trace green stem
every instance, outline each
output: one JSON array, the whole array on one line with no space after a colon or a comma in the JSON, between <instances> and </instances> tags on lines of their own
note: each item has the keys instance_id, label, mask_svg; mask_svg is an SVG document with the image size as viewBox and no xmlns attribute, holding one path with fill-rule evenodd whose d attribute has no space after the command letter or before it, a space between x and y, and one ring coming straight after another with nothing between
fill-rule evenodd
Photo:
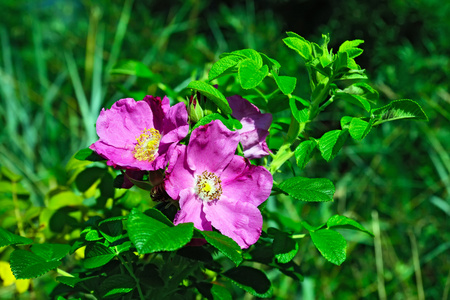
<instances>
[{"instance_id":1,"label":"green stem","mask_svg":"<svg viewBox=\"0 0 450 300\"><path fill-rule=\"evenodd\" d=\"M265 101L267 104L267 99L265 95L260 91L256 88L251 88L258 93Z\"/></svg>"},{"instance_id":2,"label":"green stem","mask_svg":"<svg viewBox=\"0 0 450 300\"><path fill-rule=\"evenodd\" d=\"M145 298L142 292L140 285L139 280L135 275L131 267L132 266L128 266L128 262L125 261L122 257L117 251L117 248L116 251L117 255L122 264L127 270L132 278L135 280L139 295L139 296L141 300L145 300Z\"/></svg>"},{"instance_id":3,"label":"green stem","mask_svg":"<svg viewBox=\"0 0 450 300\"><path fill-rule=\"evenodd\" d=\"M316 91L319 87L320 88L321 84L317 85L315 90L313 91L312 95L309 120L313 120L318 114L320 112L319 107L320 103L321 103L325 100L328 95L329 91L329 87L331 82L330 78L327 77L328 80L324 83L324 85L320 90Z\"/></svg>"},{"instance_id":4,"label":"green stem","mask_svg":"<svg viewBox=\"0 0 450 300\"><path fill-rule=\"evenodd\" d=\"M269 167L269 171L270 171L272 175L288 160L294 155L294 152L290 150L291 145L295 142L299 134L300 134L305 130L306 122L299 123L292 115L291 117L291 121L286 138L284 143L277 152L272 161Z\"/></svg>"},{"instance_id":5,"label":"green stem","mask_svg":"<svg viewBox=\"0 0 450 300\"><path fill-rule=\"evenodd\" d=\"M325 110L325 108L331 104L331 102L332 104L334 100L334 96L331 96L333 97L329 97L331 98L327 100L323 105L319 107L319 112Z\"/></svg>"},{"instance_id":6,"label":"green stem","mask_svg":"<svg viewBox=\"0 0 450 300\"><path fill-rule=\"evenodd\" d=\"M303 238L307 235L305 234L295 234L291 236L293 239L298 239Z\"/></svg>"}]
</instances>

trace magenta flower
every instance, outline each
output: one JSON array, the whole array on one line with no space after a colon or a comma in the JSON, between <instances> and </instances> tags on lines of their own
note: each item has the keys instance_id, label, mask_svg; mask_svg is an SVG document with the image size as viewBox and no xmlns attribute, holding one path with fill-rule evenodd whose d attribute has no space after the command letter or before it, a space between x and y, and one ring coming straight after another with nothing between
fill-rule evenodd
<instances>
[{"instance_id":1,"label":"magenta flower","mask_svg":"<svg viewBox=\"0 0 450 300\"><path fill-rule=\"evenodd\" d=\"M96 127L99 140L90 146L90 148L107 159L108 165L117 166L128 169L153 170L164 168L178 142L186 136L189 130L189 126L187 122L187 111L184 103L179 103L171 107L167 97L162 98L150 96L146 96L142 101L136 101L131 98L120 99L108 110L102 109L97 120Z\"/></svg>"},{"instance_id":2,"label":"magenta flower","mask_svg":"<svg viewBox=\"0 0 450 300\"><path fill-rule=\"evenodd\" d=\"M268 130L272 121L272 115L268 113L262 114L258 108L247 100L238 95L236 95L227 98L227 99L232 110L232 116L241 122L242 128L238 131L240 135L240 141L243 146L244 156L250 159L259 158L269 155L270 151L265 140L269 134Z\"/></svg>"},{"instance_id":3,"label":"magenta flower","mask_svg":"<svg viewBox=\"0 0 450 300\"><path fill-rule=\"evenodd\" d=\"M193 222L197 229L210 231L213 227L234 240L243 248L247 248L256 242L260 236L263 222L258 206L269 197L273 182L272 176L268 170L263 167L250 164L248 160L240 156L234 154L239 142L239 134L235 131L228 130L221 122L216 120L206 125L199 127L192 132L188 146L181 145L174 153L170 161L164 184L167 192L173 199L179 200L180 210L175 217L174 224Z\"/></svg>"}]
</instances>

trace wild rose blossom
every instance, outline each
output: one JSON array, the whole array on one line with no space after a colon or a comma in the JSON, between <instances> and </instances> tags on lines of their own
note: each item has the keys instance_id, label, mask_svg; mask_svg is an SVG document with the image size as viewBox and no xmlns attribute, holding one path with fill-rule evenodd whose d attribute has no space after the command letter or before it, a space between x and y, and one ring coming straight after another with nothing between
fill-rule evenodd
<instances>
[{"instance_id":1,"label":"wild rose blossom","mask_svg":"<svg viewBox=\"0 0 450 300\"><path fill-rule=\"evenodd\" d=\"M127 169L150 170L157 170L165 167L172 152L180 140L186 136L189 130L189 126L187 122L187 111L184 103L179 103L171 107L167 97L162 98L150 96L146 96L142 101L136 101L131 98L122 99L113 104L111 109L101 111L96 124L96 128L99 140L90 146L92 150L105 157L108 165L121 167Z\"/></svg>"},{"instance_id":2,"label":"wild rose blossom","mask_svg":"<svg viewBox=\"0 0 450 300\"><path fill-rule=\"evenodd\" d=\"M239 133L227 129L221 122L216 120L206 125L199 127L192 132L188 146L181 145L177 148L170 161L164 184L167 192L173 199L179 200L180 210L175 217L174 224L193 222L197 229L210 231L213 227L234 240L243 248L247 248L256 242L260 236L263 222L258 206L269 197L273 183L273 177L265 167L252 165L247 159L234 154L239 142Z\"/></svg>"},{"instance_id":3,"label":"wild rose blossom","mask_svg":"<svg viewBox=\"0 0 450 300\"><path fill-rule=\"evenodd\" d=\"M257 107L239 95L235 95L227 98L227 99L232 110L232 116L241 122L242 128L238 131L240 135L240 141L243 147L244 156L250 159L259 158L269 155L270 151L266 142L266 138L269 134L268 130L272 121L272 115L269 113L261 113Z\"/></svg>"}]
</instances>

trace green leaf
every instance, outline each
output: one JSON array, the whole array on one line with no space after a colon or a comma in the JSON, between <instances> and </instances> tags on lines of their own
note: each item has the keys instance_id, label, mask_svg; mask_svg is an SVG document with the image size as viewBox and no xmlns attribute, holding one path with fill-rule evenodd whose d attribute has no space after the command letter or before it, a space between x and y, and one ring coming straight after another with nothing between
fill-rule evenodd
<instances>
[{"instance_id":1,"label":"green leaf","mask_svg":"<svg viewBox=\"0 0 450 300\"><path fill-rule=\"evenodd\" d=\"M102 161L107 160L92 150L88 148L85 148L80 150L74 155L74 158L79 160L86 161Z\"/></svg>"},{"instance_id":2,"label":"green leaf","mask_svg":"<svg viewBox=\"0 0 450 300\"><path fill-rule=\"evenodd\" d=\"M306 221L302 221L301 223L303 227L307 230L311 232L316 231L320 229L326 225L325 223L315 226L311 225L307 222Z\"/></svg>"},{"instance_id":3,"label":"green leaf","mask_svg":"<svg viewBox=\"0 0 450 300\"><path fill-rule=\"evenodd\" d=\"M71 247L69 245L65 244L51 244L46 243L42 244L34 244L31 248L32 252L41 257L46 261L51 261L60 260L64 257L69 253Z\"/></svg>"},{"instance_id":4,"label":"green leaf","mask_svg":"<svg viewBox=\"0 0 450 300\"><path fill-rule=\"evenodd\" d=\"M12 245L21 244L26 245L34 243L31 239L14 234L2 228L0 228L0 247L2 247Z\"/></svg>"},{"instance_id":5,"label":"green leaf","mask_svg":"<svg viewBox=\"0 0 450 300\"><path fill-rule=\"evenodd\" d=\"M370 122L370 123L358 118L352 118L348 130L351 137L356 140L360 140L367 136L367 135L370 131L372 127L372 122Z\"/></svg>"},{"instance_id":6,"label":"green leaf","mask_svg":"<svg viewBox=\"0 0 450 300\"><path fill-rule=\"evenodd\" d=\"M152 208L145 211L144 214L165 224L170 227L172 227L174 226L173 222L168 219L161 211L155 208Z\"/></svg>"},{"instance_id":7,"label":"green leaf","mask_svg":"<svg viewBox=\"0 0 450 300\"><path fill-rule=\"evenodd\" d=\"M271 112L272 114L285 110L289 108L289 102L286 96L282 94L278 93L271 95L268 99L267 108L266 110Z\"/></svg>"},{"instance_id":8,"label":"green leaf","mask_svg":"<svg viewBox=\"0 0 450 300\"><path fill-rule=\"evenodd\" d=\"M348 129L351 122L353 118L354 117L349 116L345 116L341 118L340 123L342 129Z\"/></svg>"},{"instance_id":9,"label":"green leaf","mask_svg":"<svg viewBox=\"0 0 450 300\"><path fill-rule=\"evenodd\" d=\"M138 77L147 78L152 78L156 79L157 77L146 65L139 61L131 60L126 60L118 62L111 70L110 73L112 74L116 74L133 75Z\"/></svg>"},{"instance_id":10,"label":"green leaf","mask_svg":"<svg viewBox=\"0 0 450 300\"><path fill-rule=\"evenodd\" d=\"M348 61L349 61L347 52L338 52L335 57L335 61L333 66L336 72L336 73L343 69L345 69L349 68L348 65Z\"/></svg>"},{"instance_id":11,"label":"green leaf","mask_svg":"<svg viewBox=\"0 0 450 300\"><path fill-rule=\"evenodd\" d=\"M341 265L345 261L346 257L346 250L347 244L343 236L339 233L335 231L327 229L324 229L316 231L310 233L313 243L325 259L336 265Z\"/></svg>"},{"instance_id":12,"label":"green leaf","mask_svg":"<svg viewBox=\"0 0 450 300\"><path fill-rule=\"evenodd\" d=\"M52 210L57 210L62 208L66 206L74 207L79 206L83 204L83 197L80 196L69 190L67 191L63 191L59 193L55 194L51 196L48 202L47 208L51 209Z\"/></svg>"},{"instance_id":13,"label":"green leaf","mask_svg":"<svg viewBox=\"0 0 450 300\"><path fill-rule=\"evenodd\" d=\"M338 52L347 52L349 57L352 58L354 58L362 54L363 50L356 47L365 42L362 40L355 40L349 41L347 40L340 46Z\"/></svg>"},{"instance_id":14,"label":"green leaf","mask_svg":"<svg viewBox=\"0 0 450 300\"><path fill-rule=\"evenodd\" d=\"M228 289L218 284L212 284L211 293L213 297L213 300L232 300L232 297Z\"/></svg>"},{"instance_id":15,"label":"green leaf","mask_svg":"<svg viewBox=\"0 0 450 300\"><path fill-rule=\"evenodd\" d=\"M379 93L368 84L364 82L357 82L344 89L344 92L355 95L358 95L363 97L367 100L373 103L376 103L379 98Z\"/></svg>"},{"instance_id":16,"label":"green leaf","mask_svg":"<svg viewBox=\"0 0 450 300\"><path fill-rule=\"evenodd\" d=\"M73 288L79 281L80 283L80 278L76 277L64 276L58 276L54 279L59 282L64 284Z\"/></svg>"},{"instance_id":17,"label":"green leaf","mask_svg":"<svg viewBox=\"0 0 450 300\"><path fill-rule=\"evenodd\" d=\"M273 245L273 251L278 262L281 263L287 263L291 261L295 256L299 250L299 246L297 242L287 233L274 228L269 228L268 233L274 236Z\"/></svg>"},{"instance_id":18,"label":"green leaf","mask_svg":"<svg viewBox=\"0 0 450 300\"><path fill-rule=\"evenodd\" d=\"M289 103L291 110L292 114L294 117L299 123L303 123L308 121L309 117L309 109L306 107L301 108L303 109L298 109L297 104L297 102L303 103L301 101L296 98L298 97L292 97L289 99Z\"/></svg>"},{"instance_id":19,"label":"green leaf","mask_svg":"<svg viewBox=\"0 0 450 300\"><path fill-rule=\"evenodd\" d=\"M187 88L190 88L198 91L216 104L222 112L222 113L227 114L231 114L232 112L231 108L229 106L228 102L222 93L217 89L211 85L207 83L199 81L192 81L188 84Z\"/></svg>"},{"instance_id":20,"label":"green leaf","mask_svg":"<svg viewBox=\"0 0 450 300\"><path fill-rule=\"evenodd\" d=\"M367 111L369 112L371 108L370 102L365 98L363 96L351 94L344 92L339 92L339 91L335 93L335 98L336 100L341 99L345 101L361 107Z\"/></svg>"},{"instance_id":21,"label":"green leaf","mask_svg":"<svg viewBox=\"0 0 450 300\"><path fill-rule=\"evenodd\" d=\"M93 167L89 168L87 168L78 174L76 178L75 183L79 191L84 192L88 190L97 180L102 178L107 171L105 168Z\"/></svg>"},{"instance_id":22,"label":"green leaf","mask_svg":"<svg viewBox=\"0 0 450 300\"><path fill-rule=\"evenodd\" d=\"M47 261L43 258L34 253L24 250L18 250L12 251L10 258L11 269L16 279L23 279L36 278L53 269L55 269L62 263L59 261Z\"/></svg>"},{"instance_id":23,"label":"green leaf","mask_svg":"<svg viewBox=\"0 0 450 300\"><path fill-rule=\"evenodd\" d=\"M313 58L312 55L312 50L311 43L305 39L297 35L293 37L284 38L283 41L287 46L297 52L305 61L309 61Z\"/></svg>"},{"instance_id":24,"label":"green leaf","mask_svg":"<svg viewBox=\"0 0 450 300\"><path fill-rule=\"evenodd\" d=\"M268 66L266 65L260 68L257 66L253 60L248 59L243 61L239 64L238 73L238 79L242 88L245 89L251 89L259 85L262 81L268 74Z\"/></svg>"},{"instance_id":25,"label":"green leaf","mask_svg":"<svg viewBox=\"0 0 450 300\"><path fill-rule=\"evenodd\" d=\"M231 55L237 55L250 60L253 61L257 68L260 69L263 65L263 61L261 56L256 50L252 49L241 49L243 50L238 50L231 52Z\"/></svg>"},{"instance_id":26,"label":"green leaf","mask_svg":"<svg viewBox=\"0 0 450 300\"><path fill-rule=\"evenodd\" d=\"M345 142L348 136L348 130L334 130L326 133L319 139L319 149L323 158L328 162L335 157Z\"/></svg>"},{"instance_id":27,"label":"green leaf","mask_svg":"<svg viewBox=\"0 0 450 300\"><path fill-rule=\"evenodd\" d=\"M200 126L202 126L208 124L214 120L220 120L228 129L232 130L234 129L232 124L229 122L230 121L221 115L222 114L215 113L207 115L206 116L202 118L193 126L192 131Z\"/></svg>"},{"instance_id":28,"label":"green leaf","mask_svg":"<svg viewBox=\"0 0 450 300\"><path fill-rule=\"evenodd\" d=\"M325 178L317 178L313 179L301 177L294 177L286 180L281 183L279 187L282 191L288 194L292 197L298 200L313 202L317 202L332 201L335 190L333 183L329 180Z\"/></svg>"},{"instance_id":29,"label":"green leaf","mask_svg":"<svg viewBox=\"0 0 450 300\"><path fill-rule=\"evenodd\" d=\"M351 219L345 216L339 215L335 215L331 217L330 217L327 222L327 227L329 228L334 227L349 228L355 228L372 236L374 236L373 233L364 228L364 227L354 220Z\"/></svg>"},{"instance_id":30,"label":"green leaf","mask_svg":"<svg viewBox=\"0 0 450 300\"><path fill-rule=\"evenodd\" d=\"M237 72L237 69L235 68L239 62L245 59L241 56L235 55L229 55L222 58L215 63L214 63L209 72L208 76L208 80L211 81L221 76L229 74L233 72Z\"/></svg>"},{"instance_id":31,"label":"green leaf","mask_svg":"<svg viewBox=\"0 0 450 300\"><path fill-rule=\"evenodd\" d=\"M274 72L278 72L278 71L281 67L280 63L274 59L271 58L266 55L266 54L259 52L263 60L263 64L268 65L270 70L271 70Z\"/></svg>"},{"instance_id":32,"label":"green leaf","mask_svg":"<svg viewBox=\"0 0 450 300\"><path fill-rule=\"evenodd\" d=\"M116 274L107 277L100 285L99 290L102 299L106 299L110 297L115 297L122 296L132 291L136 287L136 283L134 279L130 276L126 274Z\"/></svg>"},{"instance_id":33,"label":"green leaf","mask_svg":"<svg viewBox=\"0 0 450 300\"><path fill-rule=\"evenodd\" d=\"M282 92L282 93L286 95L291 94L294 90L296 86L297 79L295 77L285 76L280 76L275 72L272 73L272 74L277 85Z\"/></svg>"},{"instance_id":34,"label":"green leaf","mask_svg":"<svg viewBox=\"0 0 450 300\"><path fill-rule=\"evenodd\" d=\"M361 70L359 66L355 63L353 59L349 58L348 59L348 66L349 70L343 74L340 78L334 81L336 83L340 86L349 86L353 84L365 81L369 80L368 79L367 75L365 74L365 70Z\"/></svg>"},{"instance_id":35,"label":"green leaf","mask_svg":"<svg viewBox=\"0 0 450 300\"><path fill-rule=\"evenodd\" d=\"M103 221L99 224L99 229L101 234L105 239L111 243L116 241L122 238L123 228L122 220L118 219L120 220L108 220L107 222Z\"/></svg>"},{"instance_id":36,"label":"green leaf","mask_svg":"<svg viewBox=\"0 0 450 300\"><path fill-rule=\"evenodd\" d=\"M76 277L63 276L59 276L55 279L59 282L69 286L73 288L76 285L81 282L93 279L94 278L99 278L96 276L91 276L82 278Z\"/></svg>"},{"instance_id":37,"label":"green leaf","mask_svg":"<svg viewBox=\"0 0 450 300\"><path fill-rule=\"evenodd\" d=\"M102 240L103 238L96 229L92 229L86 233L85 237L84 237L86 241L95 241Z\"/></svg>"},{"instance_id":38,"label":"green leaf","mask_svg":"<svg viewBox=\"0 0 450 300\"><path fill-rule=\"evenodd\" d=\"M222 275L241 288L253 295L259 297L267 298L272 296L271 282L263 272L259 270L249 267L245 266L241 266L229 270L223 273Z\"/></svg>"},{"instance_id":39,"label":"green leaf","mask_svg":"<svg viewBox=\"0 0 450 300\"><path fill-rule=\"evenodd\" d=\"M313 140L308 140L300 143L297 147L294 152L297 164L301 170L302 169L305 168L306 165L312 157L316 148L317 144L317 142Z\"/></svg>"},{"instance_id":40,"label":"green leaf","mask_svg":"<svg viewBox=\"0 0 450 300\"><path fill-rule=\"evenodd\" d=\"M194 228L192 223L184 223L170 228L168 225L163 223L144 214L134 210L129 216L127 223L129 238L136 247L138 253L143 254L161 251L171 251L179 249L188 243L191 239L193 235L193 230Z\"/></svg>"},{"instance_id":41,"label":"green leaf","mask_svg":"<svg viewBox=\"0 0 450 300\"><path fill-rule=\"evenodd\" d=\"M216 248L235 263L237 266L243 261L242 255L242 251L239 245L235 241L228 237L221 234L222 233L211 231L201 231L201 234L205 237L206 241Z\"/></svg>"},{"instance_id":42,"label":"green leaf","mask_svg":"<svg viewBox=\"0 0 450 300\"><path fill-rule=\"evenodd\" d=\"M428 121L428 118L422 109L419 104L414 101L407 99L401 100L396 100L385 106L377 109L372 110L372 115L375 119L374 126L381 124L385 122L397 120L402 119L407 119L424 120Z\"/></svg>"},{"instance_id":43,"label":"green leaf","mask_svg":"<svg viewBox=\"0 0 450 300\"><path fill-rule=\"evenodd\" d=\"M94 244L89 244L86 246L85 253L84 266L89 269L94 268L96 268L105 265L115 257L115 255L112 251L112 250L102 244L98 243L92 243Z\"/></svg>"},{"instance_id":44,"label":"green leaf","mask_svg":"<svg viewBox=\"0 0 450 300\"><path fill-rule=\"evenodd\" d=\"M284 274L290 277L296 281L302 282L304 279L301 273L301 269L300 268L297 264L292 261L288 262L290 263L284 264L278 264L279 271L280 271Z\"/></svg>"}]
</instances>

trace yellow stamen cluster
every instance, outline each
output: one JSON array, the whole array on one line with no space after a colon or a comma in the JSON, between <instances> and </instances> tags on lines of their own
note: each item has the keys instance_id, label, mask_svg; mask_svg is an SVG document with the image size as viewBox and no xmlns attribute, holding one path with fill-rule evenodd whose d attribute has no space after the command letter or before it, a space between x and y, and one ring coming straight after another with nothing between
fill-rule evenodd
<instances>
[{"instance_id":1,"label":"yellow stamen cluster","mask_svg":"<svg viewBox=\"0 0 450 300\"><path fill-rule=\"evenodd\" d=\"M161 137L159 131L153 128L148 129L144 129L142 133L136 139L137 143L134 149L133 154L136 159L142 161L147 161L152 162L155 158L155 156L158 150Z\"/></svg>"},{"instance_id":2,"label":"yellow stamen cluster","mask_svg":"<svg viewBox=\"0 0 450 300\"><path fill-rule=\"evenodd\" d=\"M218 200L222 194L221 179L214 174L210 172L204 171L201 175L197 175L197 180L195 188L195 192L202 200L209 201Z\"/></svg>"}]
</instances>

